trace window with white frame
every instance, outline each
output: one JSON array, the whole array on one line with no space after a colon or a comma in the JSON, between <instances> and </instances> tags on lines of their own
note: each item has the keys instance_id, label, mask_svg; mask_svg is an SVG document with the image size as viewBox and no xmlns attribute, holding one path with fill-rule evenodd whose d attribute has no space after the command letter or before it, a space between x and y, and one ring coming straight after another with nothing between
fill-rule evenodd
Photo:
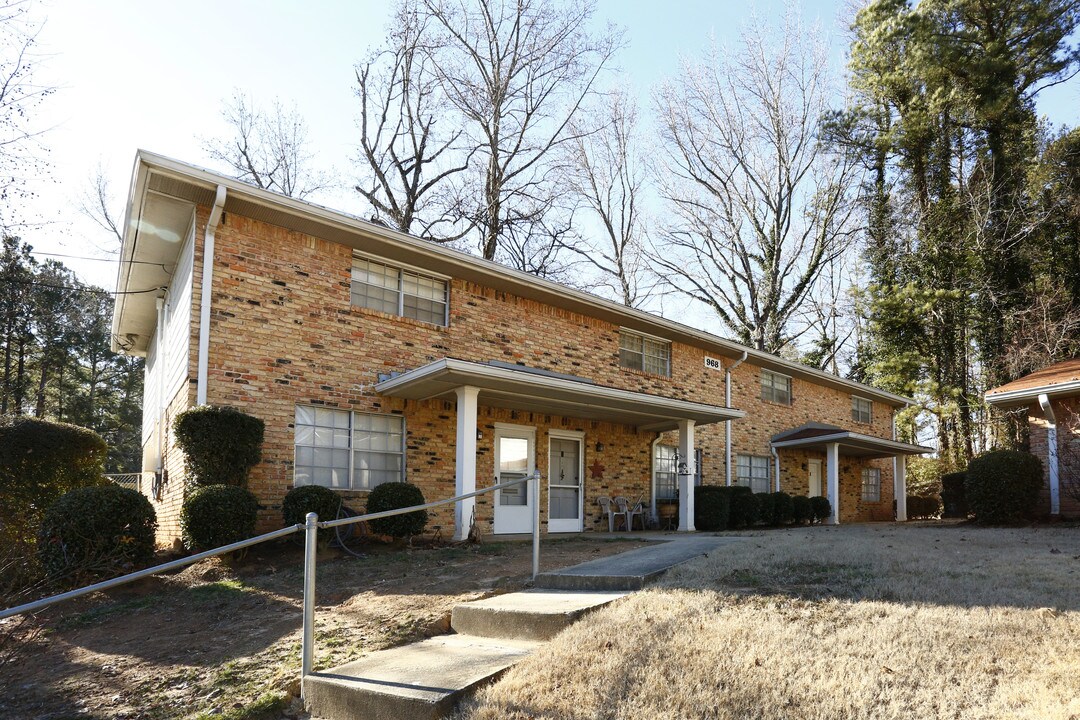
<instances>
[{"instance_id":1,"label":"window with white frame","mask_svg":"<svg viewBox=\"0 0 1080 720\"><path fill-rule=\"evenodd\" d=\"M852 419L857 422L868 424L872 423L872 401L856 396L852 396Z\"/></svg>"},{"instance_id":2,"label":"window with white frame","mask_svg":"<svg viewBox=\"0 0 1080 720\"><path fill-rule=\"evenodd\" d=\"M881 471L877 468L864 468L862 471L862 500L865 502L880 502L881 496Z\"/></svg>"},{"instance_id":3,"label":"window with white frame","mask_svg":"<svg viewBox=\"0 0 1080 720\"><path fill-rule=\"evenodd\" d=\"M355 257L353 261L351 288L351 301L353 305L443 326L447 325L448 286L446 280L408 270L401 269L362 257Z\"/></svg>"},{"instance_id":4,"label":"window with white frame","mask_svg":"<svg viewBox=\"0 0 1080 720\"><path fill-rule=\"evenodd\" d=\"M736 484L752 488L753 493L768 492L770 488L770 458L766 456L740 455L736 455Z\"/></svg>"},{"instance_id":5,"label":"window with white frame","mask_svg":"<svg viewBox=\"0 0 1080 720\"><path fill-rule=\"evenodd\" d=\"M646 336L626 330L620 330L620 366L659 375L670 376L671 372L670 360L671 356L671 346L670 342Z\"/></svg>"},{"instance_id":6,"label":"window with white frame","mask_svg":"<svg viewBox=\"0 0 1080 720\"><path fill-rule=\"evenodd\" d=\"M767 370L761 370L761 398L767 401L785 405L790 405L792 401L791 386L791 378L787 376Z\"/></svg>"},{"instance_id":7,"label":"window with white frame","mask_svg":"<svg viewBox=\"0 0 1080 720\"><path fill-rule=\"evenodd\" d=\"M677 447L669 445L657 444L654 459L654 463L656 483L656 500L671 500L677 498L678 478L678 466L681 462ZM695 463L694 486L701 486L703 477L702 470L703 453L700 448L695 448Z\"/></svg>"},{"instance_id":8,"label":"window with white frame","mask_svg":"<svg viewBox=\"0 0 1080 720\"><path fill-rule=\"evenodd\" d=\"M404 419L399 415L358 413L337 409L297 406L295 418L295 443L294 484L298 486L311 484L346 490L369 490L384 482L399 482L404 480Z\"/></svg>"}]
</instances>

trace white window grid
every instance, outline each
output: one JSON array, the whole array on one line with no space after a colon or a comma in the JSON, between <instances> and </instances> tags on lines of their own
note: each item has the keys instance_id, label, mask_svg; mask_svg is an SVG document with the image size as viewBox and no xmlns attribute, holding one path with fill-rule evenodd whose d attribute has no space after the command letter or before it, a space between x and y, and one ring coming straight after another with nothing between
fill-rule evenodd
<instances>
[{"instance_id":1,"label":"white window grid","mask_svg":"<svg viewBox=\"0 0 1080 720\"><path fill-rule=\"evenodd\" d=\"M867 424L872 423L872 401L856 396L852 396L852 419L857 422Z\"/></svg>"},{"instance_id":2,"label":"white window grid","mask_svg":"<svg viewBox=\"0 0 1080 720\"><path fill-rule=\"evenodd\" d=\"M405 428L403 419L400 415L360 413L343 410L297 405L296 410L294 445L294 486L314 484L342 490L369 490L382 483L404 481Z\"/></svg>"},{"instance_id":3,"label":"white window grid","mask_svg":"<svg viewBox=\"0 0 1080 720\"><path fill-rule=\"evenodd\" d=\"M353 261L351 288L351 301L353 305L433 324L444 326L448 325L448 284L446 280L399 268L366 258L356 257Z\"/></svg>"},{"instance_id":4,"label":"white window grid","mask_svg":"<svg viewBox=\"0 0 1080 720\"><path fill-rule=\"evenodd\" d=\"M791 386L791 378L787 376L767 370L761 370L761 378L762 392L761 396L763 400L780 404L790 405L792 401Z\"/></svg>"},{"instance_id":5,"label":"white window grid","mask_svg":"<svg viewBox=\"0 0 1080 720\"><path fill-rule=\"evenodd\" d=\"M648 337L628 331L622 330L620 334L620 365L627 368L639 370L653 374L667 376L671 376L671 344L666 341Z\"/></svg>"},{"instance_id":6,"label":"white window grid","mask_svg":"<svg viewBox=\"0 0 1080 720\"><path fill-rule=\"evenodd\" d=\"M754 492L768 492L770 488L770 458L766 456L740 455L736 455L736 484L748 487Z\"/></svg>"},{"instance_id":7,"label":"white window grid","mask_svg":"<svg viewBox=\"0 0 1080 720\"><path fill-rule=\"evenodd\" d=\"M865 502L880 502L881 496L881 472L879 468L862 468L862 500Z\"/></svg>"}]
</instances>

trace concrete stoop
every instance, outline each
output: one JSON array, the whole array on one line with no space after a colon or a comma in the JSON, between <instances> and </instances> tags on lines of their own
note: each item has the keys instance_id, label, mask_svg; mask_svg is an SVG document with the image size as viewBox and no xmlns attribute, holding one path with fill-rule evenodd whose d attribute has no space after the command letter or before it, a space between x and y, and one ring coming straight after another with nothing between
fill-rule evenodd
<instances>
[{"instance_id":1,"label":"concrete stoop","mask_svg":"<svg viewBox=\"0 0 1080 720\"><path fill-rule=\"evenodd\" d=\"M524 591L457 605L452 612L452 626L456 633L378 652L356 661L305 678L303 687L306 707L311 716L326 720L401 720L442 718L452 712L456 705L482 685L490 681L586 613L619 598L626 593L595 593Z\"/></svg>"}]
</instances>

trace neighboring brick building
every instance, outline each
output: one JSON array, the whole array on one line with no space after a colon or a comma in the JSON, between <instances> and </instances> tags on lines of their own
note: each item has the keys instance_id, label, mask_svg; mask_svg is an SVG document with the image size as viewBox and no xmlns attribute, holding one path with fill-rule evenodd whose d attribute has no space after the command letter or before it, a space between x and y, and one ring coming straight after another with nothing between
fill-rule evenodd
<instances>
[{"instance_id":1,"label":"neighboring brick building","mask_svg":"<svg viewBox=\"0 0 1080 720\"><path fill-rule=\"evenodd\" d=\"M1080 516L1080 357L1054 364L987 392L985 396L987 403L1005 410L1025 408L1028 422L1030 452L1042 460L1046 482L1042 507L1054 515Z\"/></svg>"},{"instance_id":2,"label":"neighboring brick building","mask_svg":"<svg viewBox=\"0 0 1080 720\"><path fill-rule=\"evenodd\" d=\"M164 540L177 535L176 513L184 495L182 463L169 426L178 410L201 403L232 405L266 421L263 461L252 472L250 486L260 499L264 527L279 525L281 498L296 483L322 483L339 490L356 504L378 482L408 478L433 500L540 471L542 528L564 533L607 526L595 500L600 495L642 498L652 510L678 496L686 521L689 492L676 493L677 485L743 483L755 488L830 495L842 521L893 519L894 486L904 487L904 457L928 449L893 441L893 414L910 400L754 350L704 332L326 209L268 192L162 157L140 152L133 179L113 327L116 348L147 356L144 426L144 471L165 471L153 490ZM474 519L481 532L514 533L531 530L532 493L505 491L437 512L433 523L460 537Z\"/></svg>"}]
</instances>

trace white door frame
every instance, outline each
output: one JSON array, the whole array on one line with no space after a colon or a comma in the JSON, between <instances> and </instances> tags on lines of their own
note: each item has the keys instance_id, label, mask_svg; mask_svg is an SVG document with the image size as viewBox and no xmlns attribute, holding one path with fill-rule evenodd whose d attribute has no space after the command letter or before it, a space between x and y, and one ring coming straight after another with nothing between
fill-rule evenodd
<instances>
[{"instance_id":1,"label":"white door frame","mask_svg":"<svg viewBox=\"0 0 1080 720\"><path fill-rule=\"evenodd\" d=\"M548 439L548 532L554 533L569 532L582 532L584 528L584 511L585 479L584 452L585 446L584 439L585 435L584 431L548 430ZM554 474L550 464L552 440L565 440L576 441L578 445L579 506L577 519L552 519L551 514L551 487L554 480Z\"/></svg>"},{"instance_id":2,"label":"white door frame","mask_svg":"<svg viewBox=\"0 0 1080 720\"><path fill-rule=\"evenodd\" d=\"M823 482L822 471L823 461L819 458L808 459L808 494L810 497L814 497L813 489L810 485L810 470L813 466L817 466L818 495L824 495L823 491L822 480Z\"/></svg>"},{"instance_id":3,"label":"white door frame","mask_svg":"<svg viewBox=\"0 0 1080 720\"><path fill-rule=\"evenodd\" d=\"M532 497L531 482L526 482L522 487L526 495L526 505L506 506L501 505L501 490L494 491L493 534L519 534L532 532L534 514L533 509L536 498ZM500 461L499 450L501 438L518 438L528 440L526 477L530 475L536 470L535 449L536 427L502 423L494 423L493 458L493 471L498 483Z\"/></svg>"}]
</instances>

